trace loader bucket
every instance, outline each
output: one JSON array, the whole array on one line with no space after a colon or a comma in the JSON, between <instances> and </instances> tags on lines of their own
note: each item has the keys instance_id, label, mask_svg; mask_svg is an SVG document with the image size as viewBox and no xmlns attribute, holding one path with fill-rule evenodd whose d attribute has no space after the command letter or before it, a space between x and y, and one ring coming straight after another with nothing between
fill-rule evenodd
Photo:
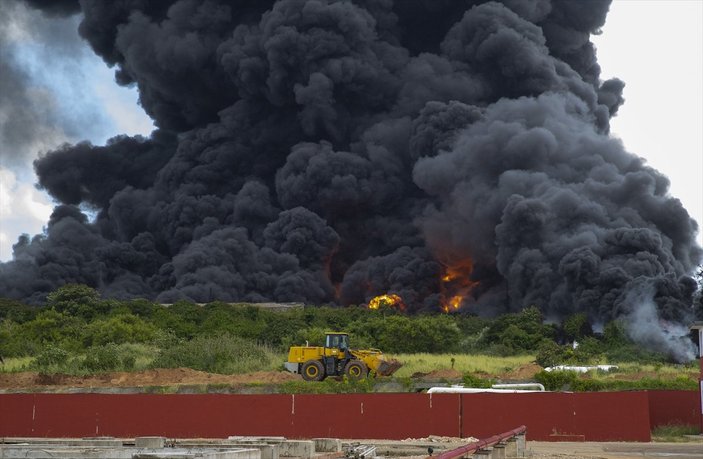
<instances>
[{"instance_id":1,"label":"loader bucket","mask_svg":"<svg viewBox=\"0 0 703 459\"><path fill-rule=\"evenodd\" d=\"M381 376L389 376L396 372L402 365L402 363L395 359L391 359L387 360L383 360L378 367L376 373Z\"/></svg>"}]
</instances>

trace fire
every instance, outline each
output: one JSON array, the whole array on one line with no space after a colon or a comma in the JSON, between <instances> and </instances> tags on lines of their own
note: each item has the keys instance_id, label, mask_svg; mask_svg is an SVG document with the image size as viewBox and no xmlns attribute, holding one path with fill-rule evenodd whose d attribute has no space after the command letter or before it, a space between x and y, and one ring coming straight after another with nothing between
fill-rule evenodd
<instances>
[{"instance_id":1,"label":"fire","mask_svg":"<svg viewBox=\"0 0 703 459\"><path fill-rule=\"evenodd\" d=\"M393 294L387 294L385 295L381 295L374 298L369 301L368 306L369 309L378 309L382 306L390 307L398 309L404 311L406 307L402 299L399 295Z\"/></svg>"},{"instance_id":2,"label":"fire","mask_svg":"<svg viewBox=\"0 0 703 459\"><path fill-rule=\"evenodd\" d=\"M445 267L445 272L441 279L441 291L442 301L441 308L443 312L448 313L459 310L464 301L478 282L471 280L470 276L473 266L470 260L465 260Z\"/></svg>"},{"instance_id":3,"label":"fire","mask_svg":"<svg viewBox=\"0 0 703 459\"><path fill-rule=\"evenodd\" d=\"M443 304L442 307L443 312L448 313L452 311L458 310L462 303L464 299L464 295L455 295Z\"/></svg>"}]
</instances>

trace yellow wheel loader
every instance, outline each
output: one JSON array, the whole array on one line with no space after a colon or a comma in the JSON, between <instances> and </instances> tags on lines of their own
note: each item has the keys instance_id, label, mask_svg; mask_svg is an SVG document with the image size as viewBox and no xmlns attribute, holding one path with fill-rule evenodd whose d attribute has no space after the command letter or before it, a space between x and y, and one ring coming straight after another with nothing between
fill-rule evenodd
<instances>
[{"instance_id":1,"label":"yellow wheel loader","mask_svg":"<svg viewBox=\"0 0 703 459\"><path fill-rule=\"evenodd\" d=\"M325 346L290 346L288 360L285 364L286 369L297 374L301 374L305 381L321 381L328 376L339 377L346 375L349 379L358 380L372 374L383 376L390 376L403 365L396 360L386 358L380 350L376 349L359 350L349 348L349 338L347 333L333 332L326 333Z\"/></svg>"}]
</instances>

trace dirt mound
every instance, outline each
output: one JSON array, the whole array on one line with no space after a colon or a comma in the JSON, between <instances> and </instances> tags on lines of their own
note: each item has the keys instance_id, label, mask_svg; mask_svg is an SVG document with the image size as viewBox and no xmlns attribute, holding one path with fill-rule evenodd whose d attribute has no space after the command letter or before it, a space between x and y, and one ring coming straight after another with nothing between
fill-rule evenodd
<instances>
[{"instance_id":1,"label":"dirt mound","mask_svg":"<svg viewBox=\"0 0 703 459\"><path fill-rule=\"evenodd\" d=\"M410 376L414 379L427 380L462 380L462 372L452 369L442 369L440 370L435 370L431 372L427 373L415 373Z\"/></svg>"},{"instance_id":2,"label":"dirt mound","mask_svg":"<svg viewBox=\"0 0 703 459\"><path fill-rule=\"evenodd\" d=\"M508 372L503 373L500 375L500 379L505 380L529 380L534 379L535 374L542 370L542 367L534 363L528 363L520 366Z\"/></svg>"},{"instance_id":3,"label":"dirt mound","mask_svg":"<svg viewBox=\"0 0 703 459\"><path fill-rule=\"evenodd\" d=\"M201 385L230 385L279 383L292 380L299 380L300 377L291 373L279 371L259 372L237 375L225 375L209 373L185 368L175 369L157 369L134 372L114 372L85 376L76 376L61 374L42 374L34 372L6 373L0 373L0 390L37 389L44 389L53 387L70 388L138 387L164 386Z\"/></svg>"}]
</instances>

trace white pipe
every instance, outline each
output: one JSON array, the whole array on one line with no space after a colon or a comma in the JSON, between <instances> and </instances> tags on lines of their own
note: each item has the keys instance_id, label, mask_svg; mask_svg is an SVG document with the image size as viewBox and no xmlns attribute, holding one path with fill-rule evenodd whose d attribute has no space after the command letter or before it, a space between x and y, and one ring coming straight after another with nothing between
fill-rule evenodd
<instances>
[{"instance_id":1,"label":"white pipe","mask_svg":"<svg viewBox=\"0 0 703 459\"><path fill-rule=\"evenodd\" d=\"M480 393L484 392L497 393L520 393L541 392L534 390L516 390L504 389L482 388L453 387L433 387L429 389L428 388L427 393Z\"/></svg>"},{"instance_id":2,"label":"white pipe","mask_svg":"<svg viewBox=\"0 0 703 459\"><path fill-rule=\"evenodd\" d=\"M521 388L535 387L539 389L539 391L545 391L545 387L539 383L516 383L512 384L496 384L492 385L492 388L498 389Z\"/></svg>"},{"instance_id":3,"label":"white pipe","mask_svg":"<svg viewBox=\"0 0 703 459\"><path fill-rule=\"evenodd\" d=\"M618 369L618 365L605 365L583 366L576 366L558 365L560 366L548 367L543 370L548 372L555 371L574 371L580 373L585 373L591 370L609 371L614 369Z\"/></svg>"}]
</instances>

